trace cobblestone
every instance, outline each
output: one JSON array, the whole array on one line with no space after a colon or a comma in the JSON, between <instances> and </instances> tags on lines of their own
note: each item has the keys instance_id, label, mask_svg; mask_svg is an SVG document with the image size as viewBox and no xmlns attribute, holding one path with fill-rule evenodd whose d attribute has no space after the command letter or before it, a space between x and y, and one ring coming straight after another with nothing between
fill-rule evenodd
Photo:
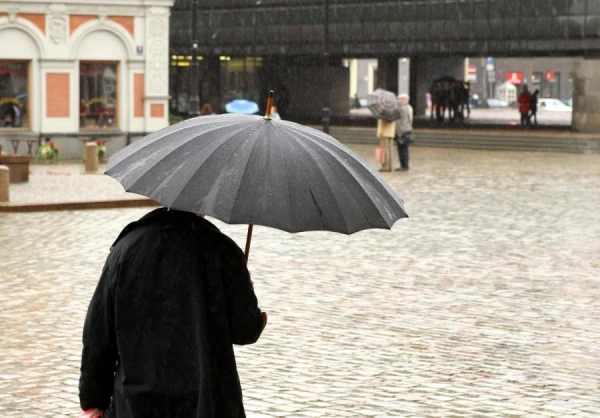
<instances>
[{"instance_id":1,"label":"cobblestone","mask_svg":"<svg viewBox=\"0 0 600 418\"><path fill-rule=\"evenodd\" d=\"M467 151L447 149L413 148L410 172L382 174L405 200L410 218L398 222L391 231L371 230L347 236L324 232L292 234L256 226L249 265L261 305L270 315L270 322L258 344L235 348L248 417L596 417L600 408L600 301L600 155L587 155ZM73 417L78 411L77 387L83 318L109 248L122 228L151 209L113 209L0 215L0 417ZM72 171L70 175L34 174L30 185L11 187L11 196L22 201L81 198L87 194L108 199L124 195L117 183L103 176L77 174L75 166L61 165L40 170ZM246 228L214 222L243 247ZM374 152L369 146L352 147L371 162ZM55 188L41 193L39 187L51 181ZM66 184L53 178L69 178Z\"/></svg>"}]
</instances>

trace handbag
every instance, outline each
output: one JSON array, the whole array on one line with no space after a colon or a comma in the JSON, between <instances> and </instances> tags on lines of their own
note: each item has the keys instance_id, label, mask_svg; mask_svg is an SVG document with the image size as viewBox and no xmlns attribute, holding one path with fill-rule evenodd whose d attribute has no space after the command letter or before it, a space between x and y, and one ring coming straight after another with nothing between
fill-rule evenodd
<instances>
[{"instance_id":1,"label":"handbag","mask_svg":"<svg viewBox=\"0 0 600 418\"><path fill-rule=\"evenodd\" d=\"M395 142L399 145L407 144L411 144L414 142L413 138L412 131L410 132L405 132L399 135L397 133L395 136Z\"/></svg>"},{"instance_id":2,"label":"handbag","mask_svg":"<svg viewBox=\"0 0 600 418\"><path fill-rule=\"evenodd\" d=\"M384 164L385 162L386 155L385 148L381 146L377 146L375 152L375 158L376 162L381 163L379 164Z\"/></svg>"}]
</instances>

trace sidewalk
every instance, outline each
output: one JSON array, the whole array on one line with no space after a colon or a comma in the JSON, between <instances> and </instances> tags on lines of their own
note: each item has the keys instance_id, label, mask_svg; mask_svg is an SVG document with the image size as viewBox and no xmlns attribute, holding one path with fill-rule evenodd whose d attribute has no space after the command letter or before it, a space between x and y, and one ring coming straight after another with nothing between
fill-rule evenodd
<instances>
[{"instance_id":1,"label":"sidewalk","mask_svg":"<svg viewBox=\"0 0 600 418\"><path fill-rule=\"evenodd\" d=\"M97 173L85 173L83 164L78 161L62 161L57 164L40 164L34 163L30 165L30 171L29 182L10 184L10 201L6 203L0 203L0 212L27 212L57 210L99 209L121 207L160 206L156 202L140 195L125 192L121 185L115 179L103 174L107 166L101 164Z\"/></svg>"}]
</instances>

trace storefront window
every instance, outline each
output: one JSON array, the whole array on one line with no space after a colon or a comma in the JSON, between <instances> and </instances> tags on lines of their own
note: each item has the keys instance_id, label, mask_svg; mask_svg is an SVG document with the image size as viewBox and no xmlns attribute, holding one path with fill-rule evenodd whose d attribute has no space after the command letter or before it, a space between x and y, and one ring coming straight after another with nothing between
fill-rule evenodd
<instances>
[{"instance_id":1,"label":"storefront window","mask_svg":"<svg viewBox=\"0 0 600 418\"><path fill-rule=\"evenodd\" d=\"M223 99L225 103L235 99L246 99L256 101L261 100L258 90L257 70L262 67L262 57L252 58L253 57L238 58L233 58L226 56L220 56L221 68L221 82L223 90Z\"/></svg>"},{"instance_id":2,"label":"storefront window","mask_svg":"<svg viewBox=\"0 0 600 418\"><path fill-rule=\"evenodd\" d=\"M29 128L28 95L29 63L24 62L0 61L0 127L7 128Z\"/></svg>"},{"instance_id":3,"label":"storefront window","mask_svg":"<svg viewBox=\"0 0 600 418\"><path fill-rule=\"evenodd\" d=\"M546 71L544 74L543 83L542 81L541 98L560 98L560 73L552 71Z\"/></svg>"},{"instance_id":4,"label":"storefront window","mask_svg":"<svg viewBox=\"0 0 600 418\"><path fill-rule=\"evenodd\" d=\"M80 62L80 128L84 129L107 128L118 128L117 117L118 113L117 104L118 79L117 74L117 63Z\"/></svg>"},{"instance_id":5,"label":"storefront window","mask_svg":"<svg viewBox=\"0 0 600 418\"><path fill-rule=\"evenodd\" d=\"M541 90L543 74L543 72L534 72L531 77L531 81L530 90L531 93L535 92L535 90Z\"/></svg>"}]
</instances>

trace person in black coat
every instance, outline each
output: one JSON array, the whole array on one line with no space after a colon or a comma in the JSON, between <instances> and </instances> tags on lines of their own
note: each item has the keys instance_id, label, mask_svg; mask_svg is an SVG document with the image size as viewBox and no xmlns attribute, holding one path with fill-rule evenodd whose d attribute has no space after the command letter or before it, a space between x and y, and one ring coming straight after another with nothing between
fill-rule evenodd
<instances>
[{"instance_id":1,"label":"person in black coat","mask_svg":"<svg viewBox=\"0 0 600 418\"><path fill-rule=\"evenodd\" d=\"M536 126L538 124L537 119L537 106L539 94L539 89L536 89L534 93L532 95L530 101L530 108L529 123L530 125L533 119Z\"/></svg>"},{"instance_id":2,"label":"person in black coat","mask_svg":"<svg viewBox=\"0 0 600 418\"><path fill-rule=\"evenodd\" d=\"M241 249L210 222L192 213L162 208L153 211L125 228L112 246L88 309L83 332L83 346L79 387L80 406L84 410L98 408L111 417L169 417L174 418L245 417L240 383L232 344L251 344L257 341L266 324L267 316L259 308Z\"/></svg>"}]
</instances>

